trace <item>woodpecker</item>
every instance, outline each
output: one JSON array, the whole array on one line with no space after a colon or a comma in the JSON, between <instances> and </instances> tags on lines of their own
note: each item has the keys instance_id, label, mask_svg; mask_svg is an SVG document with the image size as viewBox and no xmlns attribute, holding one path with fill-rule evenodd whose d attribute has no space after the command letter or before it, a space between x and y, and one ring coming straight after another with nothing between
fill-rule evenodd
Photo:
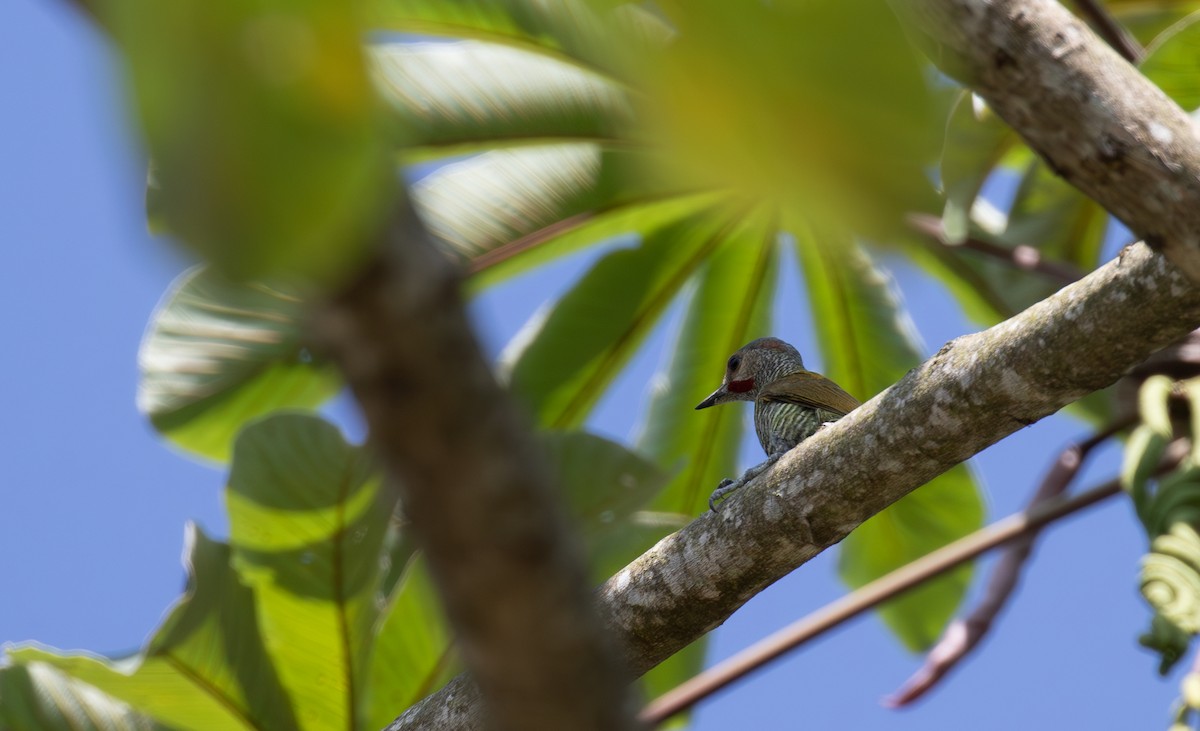
<instances>
[{"instance_id":1,"label":"woodpecker","mask_svg":"<svg viewBox=\"0 0 1200 731\"><path fill-rule=\"evenodd\" d=\"M694 408L698 410L731 401L754 401L754 423L759 442L769 459L750 469L737 481L724 479L709 499L710 509L716 511L716 502L765 470L789 450L818 431L824 424L835 421L859 406L858 401L830 379L805 368L800 354L793 346L777 338L767 337L752 341L729 357L722 385Z\"/></svg>"}]
</instances>

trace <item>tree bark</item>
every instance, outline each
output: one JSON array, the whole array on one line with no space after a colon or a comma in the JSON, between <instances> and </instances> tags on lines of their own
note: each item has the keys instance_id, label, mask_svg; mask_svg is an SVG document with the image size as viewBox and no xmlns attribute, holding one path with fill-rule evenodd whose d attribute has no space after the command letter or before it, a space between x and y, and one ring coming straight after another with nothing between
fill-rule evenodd
<instances>
[{"instance_id":1,"label":"tree bark","mask_svg":"<svg viewBox=\"0 0 1200 731\"><path fill-rule=\"evenodd\" d=\"M1062 5L1052 0L891 0L895 10L925 42L926 51L943 70L967 84L1043 158L1055 172L1102 205L1153 248L1160 249L1194 281L1200 281L1200 138L1190 116Z\"/></svg>"}]
</instances>

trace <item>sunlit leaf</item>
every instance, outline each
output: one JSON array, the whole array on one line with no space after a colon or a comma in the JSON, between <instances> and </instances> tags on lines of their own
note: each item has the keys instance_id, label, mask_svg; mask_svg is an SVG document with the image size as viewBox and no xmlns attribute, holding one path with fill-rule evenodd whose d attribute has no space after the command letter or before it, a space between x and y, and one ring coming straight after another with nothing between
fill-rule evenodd
<instances>
[{"instance_id":1,"label":"sunlit leaf","mask_svg":"<svg viewBox=\"0 0 1200 731\"><path fill-rule=\"evenodd\" d=\"M632 112L624 90L599 77L553 59L494 44L474 42L386 44L373 48L375 76L386 99L392 103L410 145L421 147L424 153L438 155L460 154L483 145L521 144L561 141L597 142L617 139L630 123ZM411 158L414 152L407 148L406 155Z\"/></svg>"},{"instance_id":2,"label":"sunlit leaf","mask_svg":"<svg viewBox=\"0 0 1200 731\"><path fill-rule=\"evenodd\" d=\"M369 711L364 729L382 729L412 704L440 688L459 670L459 663L453 650L451 631L447 624L423 559L418 555L409 562L400 581L383 612L380 628L374 644L370 664L366 704Z\"/></svg>"},{"instance_id":3,"label":"sunlit leaf","mask_svg":"<svg viewBox=\"0 0 1200 731\"><path fill-rule=\"evenodd\" d=\"M347 271L368 243L395 193L381 114L366 72L360 28L353 4L284 0L250 3L198 0L110 0L99 5L128 63L137 111L162 193L156 204L168 229L226 270L244 278L287 271L326 281Z\"/></svg>"},{"instance_id":4,"label":"sunlit leaf","mask_svg":"<svg viewBox=\"0 0 1200 731\"><path fill-rule=\"evenodd\" d=\"M255 597L230 568L230 547L207 539L195 526L188 526L185 558L189 575L187 591L141 653L118 660L31 647L12 650L9 656L18 663L48 663L72 678L87 683L171 728L200 730L267 728L284 730L299 728L290 699L284 692L275 669L266 652L255 614Z\"/></svg>"},{"instance_id":5,"label":"sunlit leaf","mask_svg":"<svg viewBox=\"0 0 1200 731\"><path fill-rule=\"evenodd\" d=\"M752 200L775 204L796 214L877 233L898 229L903 213L926 201L929 184L925 169L935 160L938 131L922 68L891 10L882 2L772 2L731 3L726 0L703 0L678 7L673 17L680 31L663 59L644 64L649 75L643 107L652 142L671 152L672 172L685 181L731 187Z\"/></svg>"},{"instance_id":6,"label":"sunlit leaf","mask_svg":"<svg viewBox=\"0 0 1200 731\"><path fill-rule=\"evenodd\" d=\"M235 435L246 422L280 408L308 408L317 406L336 392L339 382L330 366L314 363L302 341L302 291L282 283L235 283L210 268L196 267L179 276L153 315L140 351L139 408L168 439L185 450L217 461L227 461Z\"/></svg>"},{"instance_id":7,"label":"sunlit leaf","mask_svg":"<svg viewBox=\"0 0 1200 731\"><path fill-rule=\"evenodd\" d=\"M825 361L827 375L863 401L896 382L921 360L915 329L886 280L863 251L845 237L823 230L820 245L812 231L798 231L796 248L808 288L817 335ZM842 542L838 568L844 580L856 588L981 527L984 505L967 465L960 465L940 476L861 525ZM910 649L923 649L936 640L961 603L969 584L972 569L966 565L881 606L879 615Z\"/></svg>"},{"instance_id":8,"label":"sunlit leaf","mask_svg":"<svg viewBox=\"0 0 1200 731\"><path fill-rule=\"evenodd\" d=\"M293 703L301 729L354 728L361 726L369 650L380 605L377 599L382 541L392 505L364 451L345 442L335 427L316 417L297 414L276 414L246 427L237 439L227 493L233 564L243 581L256 592L257 614L268 652Z\"/></svg>"}]
</instances>

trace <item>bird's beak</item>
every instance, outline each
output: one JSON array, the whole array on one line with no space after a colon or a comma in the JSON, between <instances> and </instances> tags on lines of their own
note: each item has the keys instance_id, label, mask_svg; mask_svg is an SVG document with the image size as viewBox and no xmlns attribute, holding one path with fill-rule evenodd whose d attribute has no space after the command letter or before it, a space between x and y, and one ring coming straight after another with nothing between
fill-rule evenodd
<instances>
[{"instance_id":1,"label":"bird's beak","mask_svg":"<svg viewBox=\"0 0 1200 731\"><path fill-rule=\"evenodd\" d=\"M721 402L722 398L728 393L724 385L722 385L694 408L697 410L704 409L715 405Z\"/></svg>"}]
</instances>

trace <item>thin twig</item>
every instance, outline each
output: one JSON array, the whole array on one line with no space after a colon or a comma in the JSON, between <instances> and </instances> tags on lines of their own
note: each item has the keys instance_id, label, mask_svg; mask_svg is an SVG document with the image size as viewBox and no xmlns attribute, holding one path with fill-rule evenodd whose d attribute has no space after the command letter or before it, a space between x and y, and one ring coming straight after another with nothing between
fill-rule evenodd
<instances>
[{"instance_id":1,"label":"thin twig","mask_svg":"<svg viewBox=\"0 0 1200 731\"><path fill-rule=\"evenodd\" d=\"M1128 30L1121 26L1102 4L1094 0L1075 0L1075 4L1081 15L1088 20L1099 35L1129 62L1135 65L1141 62L1145 54L1144 50Z\"/></svg>"},{"instance_id":2,"label":"thin twig","mask_svg":"<svg viewBox=\"0 0 1200 731\"><path fill-rule=\"evenodd\" d=\"M1083 272L1070 264L1044 259L1036 247L1022 244L1011 248L971 236L960 242L950 242L946 236L941 220L935 216L921 213L911 213L906 217L909 227L933 241L947 248L963 248L1002 261L1022 270L1037 273L1067 285L1083 277Z\"/></svg>"},{"instance_id":3,"label":"thin twig","mask_svg":"<svg viewBox=\"0 0 1200 731\"><path fill-rule=\"evenodd\" d=\"M886 707L896 708L906 706L921 697L977 646L990 629L995 619L1011 597L1040 530L1034 529L1009 543L1005 548L990 577L981 602L966 616L951 622L937 643L928 653L924 664L898 691L882 701ZM1117 420L1078 444L1072 444L1063 451L1045 476L1026 507L1027 513L1062 494L1076 476L1089 453L1113 436L1136 422L1136 417L1128 416Z\"/></svg>"},{"instance_id":4,"label":"thin twig","mask_svg":"<svg viewBox=\"0 0 1200 731\"><path fill-rule=\"evenodd\" d=\"M1053 498L1030 510L1010 516L910 563L870 583L813 613L684 683L650 703L638 717L646 723L657 725L783 654L900 594L977 557L981 554L1097 503L1122 491L1119 479L1114 478L1078 496ZM1185 440L1178 440L1170 446L1157 473L1172 469L1189 451Z\"/></svg>"}]
</instances>

